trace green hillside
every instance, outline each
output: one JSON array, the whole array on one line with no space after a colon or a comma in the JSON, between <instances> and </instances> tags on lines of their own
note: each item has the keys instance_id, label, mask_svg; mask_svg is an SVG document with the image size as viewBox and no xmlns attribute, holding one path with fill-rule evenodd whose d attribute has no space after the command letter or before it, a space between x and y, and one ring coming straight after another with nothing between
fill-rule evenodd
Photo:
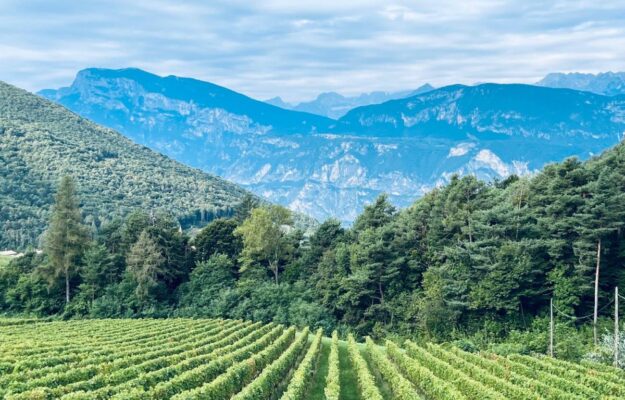
<instances>
[{"instance_id":1,"label":"green hillside","mask_svg":"<svg viewBox=\"0 0 625 400\"><path fill-rule=\"evenodd\" d=\"M241 188L224 180L185 166L166 157L134 143L112 130L103 128L49 101L0 81L0 248L21 248L38 245L39 237L45 228L56 185L63 175L72 175L78 183L83 213L87 223L98 225L117 216L123 216L135 209L149 210L163 208L186 223L228 212L246 192Z\"/></svg>"}]
</instances>

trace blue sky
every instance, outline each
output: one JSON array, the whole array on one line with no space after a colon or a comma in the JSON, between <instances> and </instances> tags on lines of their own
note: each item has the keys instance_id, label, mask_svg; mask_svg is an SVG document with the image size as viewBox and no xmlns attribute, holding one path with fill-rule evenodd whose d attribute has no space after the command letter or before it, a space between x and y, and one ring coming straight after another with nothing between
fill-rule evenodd
<instances>
[{"instance_id":1,"label":"blue sky","mask_svg":"<svg viewBox=\"0 0 625 400\"><path fill-rule=\"evenodd\" d=\"M237 0L215 1L116 0L112 1L36 0L1 0L0 5L0 79L32 91L68 85L78 70L87 67L139 67L158 74L187 76L210 81L261 99L279 95L290 101L308 100L324 90L352 94L375 90L402 90L415 88L427 82L437 86L454 83L497 82L534 82L549 72L564 71L596 72L625 70L625 1L537 1L450 0L402 2L372 1L303 0L241 1Z\"/></svg>"}]
</instances>

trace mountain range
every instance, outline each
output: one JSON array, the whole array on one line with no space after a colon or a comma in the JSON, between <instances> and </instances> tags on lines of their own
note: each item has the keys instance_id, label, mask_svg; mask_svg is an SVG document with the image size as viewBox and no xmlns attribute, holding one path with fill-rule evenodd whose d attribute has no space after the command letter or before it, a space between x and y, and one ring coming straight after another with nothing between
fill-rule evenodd
<instances>
[{"instance_id":1,"label":"mountain range","mask_svg":"<svg viewBox=\"0 0 625 400\"><path fill-rule=\"evenodd\" d=\"M425 84L414 90L392 92L374 91L376 92L363 93L357 96L344 96L335 92L327 92L319 94L314 100L297 104L291 104L284 102L279 96L265 101L268 103L286 109L311 113L337 119L341 117L354 108L367 105L382 103L391 100L409 97L428 92L434 89L431 85Z\"/></svg>"},{"instance_id":2,"label":"mountain range","mask_svg":"<svg viewBox=\"0 0 625 400\"><path fill-rule=\"evenodd\" d=\"M0 249L20 249L40 245L40 236L46 227L57 184L62 176L69 175L76 179L81 206L87 223L96 226L135 211L164 210L176 216L183 225L205 222L217 216L229 214L247 192L235 184L172 160L132 141L113 130L99 126L50 101L0 81Z\"/></svg>"},{"instance_id":3,"label":"mountain range","mask_svg":"<svg viewBox=\"0 0 625 400\"><path fill-rule=\"evenodd\" d=\"M96 122L118 130L133 140L182 162L240 184L263 197L320 219L335 217L349 224L364 206L384 191L397 206L405 206L434 187L448 181L455 174L474 174L483 179L504 178L511 174L529 174L546 164L571 156L587 158L617 143L625 131L625 97L600 95L584 91L515 84L453 85L402 98L352 109L338 119L277 107L207 82L171 76L162 77L135 69L114 70L89 69L80 71L70 87L39 92L44 96Z\"/></svg>"},{"instance_id":4,"label":"mountain range","mask_svg":"<svg viewBox=\"0 0 625 400\"><path fill-rule=\"evenodd\" d=\"M625 72L607 72L598 74L582 73L551 73L537 83L536 85L554 88L565 88L586 91L609 96L621 95L625 94Z\"/></svg>"}]
</instances>

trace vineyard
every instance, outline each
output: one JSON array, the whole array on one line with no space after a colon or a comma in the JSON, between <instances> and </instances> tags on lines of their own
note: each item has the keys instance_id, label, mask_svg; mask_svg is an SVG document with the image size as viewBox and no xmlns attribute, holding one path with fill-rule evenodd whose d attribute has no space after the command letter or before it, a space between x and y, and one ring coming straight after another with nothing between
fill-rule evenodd
<instances>
[{"instance_id":1,"label":"vineyard","mask_svg":"<svg viewBox=\"0 0 625 400\"><path fill-rule=\"evenodd\" d=\"M359 344L350 336L347 341L341 341L335 332L330 339L320 330L316 332L278 325L229 320L116 320L42 321L31 319L0 319L0 398L9 399L246 399L374 399L454 399L625 399L625 372L608 366L588 363L576 364L546 357L480 355L433 344L421 345L408 341L399 346L391 342L382 347L369 339Z\"/></svg>"}]
</instances>

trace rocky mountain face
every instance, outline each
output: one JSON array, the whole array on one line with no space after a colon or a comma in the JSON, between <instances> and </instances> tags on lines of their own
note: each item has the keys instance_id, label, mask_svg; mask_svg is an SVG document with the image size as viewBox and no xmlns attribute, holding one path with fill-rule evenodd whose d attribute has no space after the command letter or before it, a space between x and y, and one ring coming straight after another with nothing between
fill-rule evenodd
<instances>
[{"instance_id":1,"label":"rocky mountain face","mask_svg":"<svg viewBox=\"0 0 625 400\"><path fill-rule=\"evenodd\" d=\"M265 101L268 103L286 109L310 113L337 119L343 116L352 109L362 106L374 104L379 104L391 100L409 97L428 92L435 89L431 85L425 84L415 90L392 92L377 91L368 93L363 93L357 96L346 96L333 92L328 92L319 94L316 99L308 102L302 102L298 104L291 104L284 102L279 96Z\"/></svg>"},{"instance_id":2,"label":"rocky mountain face","mask_svg":"<svg viewBox=\"0 0 625 400\"><path fill-rule=\"evenodd\" d=\"M347 223L352 222L363 206L384 191L397 206L405 206L432 188L449 180L453 174L474 174L483 179L503 178L511 174L529 174L546 164L571 156L587 158L617 143L625 131L625 98L603 96L585 92L524 85L507 85L449 86L406 98L354 109L338 120L278 108L206 82L174 77L163 78L136 70L88 70L80 72L71 87L39 93L95 121L115 128L134 140L185 163L234 181L262 196L322 220L333 216Z\"/></svg>"},{"instance_id":3,"label":"rocky mountain face","mask_svg":"<svg viewBox=\"0 0 625 400\"><path fill-rule=\"evenodd\" d=\"M625 94L625 72L608 72L596 74L574 73L550 73L536 85L554 88L565 88L586 91L609 96L621 95Z\"/></svg>"}]
</instances>

